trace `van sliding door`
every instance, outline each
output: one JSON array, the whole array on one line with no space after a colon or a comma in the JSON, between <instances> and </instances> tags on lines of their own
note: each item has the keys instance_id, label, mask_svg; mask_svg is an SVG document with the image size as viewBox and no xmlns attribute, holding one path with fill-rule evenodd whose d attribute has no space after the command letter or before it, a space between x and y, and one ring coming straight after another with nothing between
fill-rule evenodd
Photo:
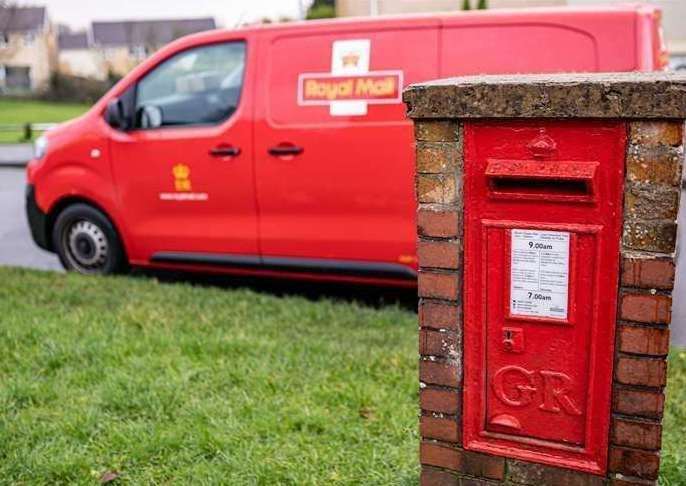
<instances>
[{"instance_id":1,"label":"van sliding door","mask_svg":"<svg viewBox=\"0 0 686 486\"><path fill-rule=\"evenodd\" d=\"M419 23L415 21L386 21L378 30L340 30L351 26L335 27L328 31L302 31L292 34L264 32L260 57L266 61L266 69L258 83L258 110L255 129L256 181L261 249L264 256L286 257L296 261L317 258L336 264L374 261L411 268L415 266L414 159L412 124L405 117L405 108L400 98L402 88L408 84L437 77L437 21L427 20Z\"/></svg>"}]
</instances>

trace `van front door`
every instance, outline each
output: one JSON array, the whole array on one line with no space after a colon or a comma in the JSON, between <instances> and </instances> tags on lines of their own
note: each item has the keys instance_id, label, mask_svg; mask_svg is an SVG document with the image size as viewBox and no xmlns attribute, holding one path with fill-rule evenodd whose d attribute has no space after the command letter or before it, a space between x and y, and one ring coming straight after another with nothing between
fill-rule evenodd
<instances>
[{"instance_id":1,"label":"van front door","mask_svg":"<svg viewBox=\"0 0 686 486\"><path fill-rule=\"evenodd\" d=\"M111 138L113 170L131 247L128 255L134 264L155 261L183 263L201 263L232 255L257 255L257 225L254 187L252 139L252 95L246 88L252 75L251 63L246 63L246 41L238 40L195 47L178 52L159 64L138 81L135 90L135 129L125 132L113 131Z\"/></svg>"}]
</instances>

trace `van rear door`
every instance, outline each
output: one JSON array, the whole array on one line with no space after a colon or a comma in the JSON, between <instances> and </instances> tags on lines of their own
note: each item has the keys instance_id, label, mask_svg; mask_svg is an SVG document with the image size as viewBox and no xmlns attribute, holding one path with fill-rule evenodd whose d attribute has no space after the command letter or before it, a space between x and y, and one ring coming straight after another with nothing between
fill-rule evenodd
<instances>
[{"instance_id":1,"label":"van rear door","mask_svg":"<svg viewBox=\"0 0 686 486\"><path fill-rule=\"evenodd\" d=\"M268 69L258 81L257 93L258 107L255 132L256 176L261 248L264 256L288 257L295 261L314 257L331 260L332 266L349 261L368 261L411 264L415 261L412 126L405 118L401 95L403 85L437 77L438 38L437 19L414 19L340 26L319 26L301 30L263 31L259 49Z\"/></svg>"},{"instance_id":2,"label":"van rear door","mask_svg":"<svg viewBox=\"0 0 686 486\"><path fill-rule=\"evenodd\" d=\"M442 52L440 65L441 77L478 74L541 73L568 72L622 72L642 69L640 46L638 42L636 29L638 14L635 6L591 7L583 9L554 9L512 10L475 12L471 15L444 16L441 38Z\"/></svg>"}]
</instances>

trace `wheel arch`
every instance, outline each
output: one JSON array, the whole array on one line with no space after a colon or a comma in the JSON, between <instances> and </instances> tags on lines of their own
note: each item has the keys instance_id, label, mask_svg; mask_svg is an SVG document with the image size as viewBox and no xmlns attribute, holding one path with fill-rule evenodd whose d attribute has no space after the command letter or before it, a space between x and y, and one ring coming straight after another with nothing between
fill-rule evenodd
<instances>
[{"instance_id":1,"label":"wheel arch","mask_svg":"<svg viewBox=\"0 0 686 486\"><path fill-rule=\"evenodd\" d=\"M47 240L50 251L56 251L52 237L54 226L60 213L70 206L77 204L84 204L90 206L99 211L107 218L112 225L121 243L126 258L128 261L128 252L127 243L116 219L101 205L90 198L79 195L68 195L58 200L52 205L47 214L46 225L46 233L48 236Z\"/></svg>"}]
</instances>

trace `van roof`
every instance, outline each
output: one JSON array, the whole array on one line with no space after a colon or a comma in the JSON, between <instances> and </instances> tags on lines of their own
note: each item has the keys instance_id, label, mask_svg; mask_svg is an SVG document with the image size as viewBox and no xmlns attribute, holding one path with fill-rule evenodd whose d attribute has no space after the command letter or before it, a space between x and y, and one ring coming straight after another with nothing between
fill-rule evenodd
<instances>
[{"instance_id":1,"label":"van roof","mask_svg":"<svg viewBox=\"0 0 686 486\"><path fill-rule=\"evenodd\" d=\"M364 24L371 25L399 22L403 23L415 20L441 20L460 19L481 20L485 18L494 19L518 17L518 18L543 15L548 16L562 15L567 16L573 16L577 14L611 14L620 12L631 13L655 14L662 10L658 7L651 4L636 2L628 2L606 5L570 6L519 8L512 8L460 11L451 11L405 14L398 14L374 16L333 18L329 19L309 20L264 24L246 24L233 29L220 29L227 31L248 31L309 29L334 26L338 27Z\"/></svg>"},{"instance_id":2,"label":"van roof","mask_svg":"<svg viewBox=\"0 0 686 486\"><path fill-rule=\"evenodd\" d=\"M201 32L179 38L163 47L149 58L137 66L126 78L142 76L160 59L177 50L202 44L222 41L262 32L293 34L304 32L315 34L335 31L352 33L361 27L382 29L411 27L417 24L439 26L445 24L459 25L482 24L488 25L507 24L519 22L540 22L566 24L585 23L592 19L599 30L606 19L620 17L628 21L633 17L641 16L659 18L661 9L653 5L636 2L609 5L573 7L550 7L519 9L503 9L407 14L372 17L351 17L332 19L300 21L272 24L248 25L233 29L218 29ZM120 83L111 91L116 94L126 84ZM102 109L99 103L93 109Z\"/></svg>"},{"instance_id":3,"label":"van roof","mask_svg":"<svg viewBox=\"0 0 686 486\"><path fill-rule=\"evenodd\" d=\"M606 5L571 6L519 8L437 12L406 14L383 15L372 17L352 17L299 21L265 24L248 24L229 29L219 29L196 33L178 39L171 44L187 41L202 41L207 38L215 40L223 34L248 33L267 31L291 31L306 30L310 31L325 30L332 28L356 27L361 25L368 26L378 26L407 25L417 21L423 22L468 21L482 22L489 20L515 21L530 18L537 18L544 17L573 19L577 15L585 16L591 14L595 16L614 15L621 13L630 13L654 16L660 15L661 9L657 6L650 4L638 2L629 2Z\"/></svg>"}]
</instances>

